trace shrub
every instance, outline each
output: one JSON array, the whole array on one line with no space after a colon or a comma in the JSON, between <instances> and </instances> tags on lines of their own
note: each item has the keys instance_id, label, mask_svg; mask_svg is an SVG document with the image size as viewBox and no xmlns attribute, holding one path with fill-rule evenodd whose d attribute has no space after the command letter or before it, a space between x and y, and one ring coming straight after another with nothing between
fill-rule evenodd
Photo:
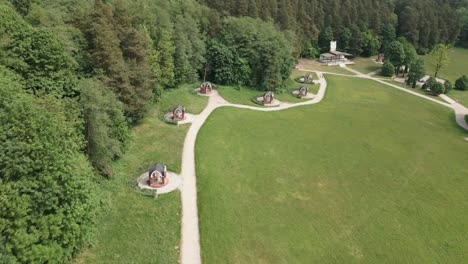
<instances>
[{"instance_id":1,"label":"shrub","mask_svg":"<svg viewBox=\"0 0 468 264\"><path fill-rule=\"evenodd\" d=\"M463 76L456 80L455 85L455 89L460 90L467 90L468 88L468 77L465 75L463 75Z\"/></svg>"},{"instance_id":2,"label":"shrub","mask_svg":"<svg viewBox=\"0 0 468 264\"><path fill-rule=\"evenodd\" d=\"M447 80L444 84L445 92L443 93L446 93L450 91L453 87L452 83L451 82Z\"/></svg>"},{"instance_id":3,"label":"shrub","mask_svg":"<svg viewBox=\"0 0 468 264\"><path fill-rule=\"evenodd\" d=\"M385 61L382 67L382 74L383 76L392 77L395 73L395 68L389 61Z\"/></svg>"},{"instance_id":4,"label":"shrub","mask_svg":"<svg viewBox=\"0 0 468 264\"><path fill-rule=\"evenodd\" d=\"M439 94L445 93L445 89L444 85L440 84L442 83L436 82L430 87L430 89L432 93L432 94L437 95L441 95Z\"/></svg>"}]
</instances>

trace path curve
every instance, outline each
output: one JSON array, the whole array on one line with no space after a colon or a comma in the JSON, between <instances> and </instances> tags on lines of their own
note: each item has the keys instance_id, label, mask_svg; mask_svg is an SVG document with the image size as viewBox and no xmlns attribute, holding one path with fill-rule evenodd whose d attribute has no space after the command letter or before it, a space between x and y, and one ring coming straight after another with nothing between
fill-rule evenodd
<instances>
[{"instance_id":1,"label":"path curve","mask_svg":"<svg viewBox=\"0 0 468 264\"><path fill-rule=\"evenodd\" d=\"M213 94L209 98L208 104L200 114L193 117L192 123L185 138L182 156L182 162L181 171L182 183L181 189L182 211L180 257L181 264L201 264L201 258L200 241L198 219L197 198L195 158L195 145L198 132L211 113L217 108L225 106L269 112L272 111L278 111L294 107L319 103L324 98L327 84L322 72L316 72L319 77L320 88L316 96L311 100L298 103L285 103L281 102L280 106L268 108L258 107L229 103L221 97L217 91L213 91Z\"/></svg>"},{"instance_id":2,"label":"path curve","mask_svg":"<svg viewBox=\"0 0 468 264\"><path fill-rule=\"evenodd\" d=\"M391 87L414 95L436 103L446 107L450 108L454 111L455 115L455 119L458 125L468 131L468 123L465 118L465 116L468 116L468 108L460 104L447 96L443 94L438 95L447 102L440 101L429 96L418 93L387 82L388 81L373 77L371 75L362 73L348 67L342 67L345 69L356 75L349 75L336 73L326 72L323 73L327 74L341 76L367 79L375 81ZM315 72L315 71L302 68L297 69L304 71Z\"/></svg>"},{"instance_id":3,"label":"path curve","mask_svg":"<svg viewBox=\"0 0 468 264\"><path fill-rule=\"evenodd\" d=\"M319 77L320 88L316 96L311 100L298 103L286 103L282 102L278 107L267 108L236 104L229 103L215 91L209 98L208 104L202 112L194 117L184 142L182 161L181 175L183 182L181 187L182 207L181 240L181 245L180 262L183 264L201 264L201 254L199 230L198 219L195 159L195 143L198 132L211 113L217 108L225 106L268 112L273 111L278 111L294 107L319 103L324 98L326 90L327 83L323 75L324 73L334 75L369 79L431 101L452 109L454 110L457 123L468 131L468 125L465 119L465 115L468 115L468 109L465 107L455 102L449 102L445 103L425 95L414 92L362 73L348 67L344 68L357 75L350 75L316 71L304 69L299 69L304 71L315 72Z\"/></svg>"}]
</instances>

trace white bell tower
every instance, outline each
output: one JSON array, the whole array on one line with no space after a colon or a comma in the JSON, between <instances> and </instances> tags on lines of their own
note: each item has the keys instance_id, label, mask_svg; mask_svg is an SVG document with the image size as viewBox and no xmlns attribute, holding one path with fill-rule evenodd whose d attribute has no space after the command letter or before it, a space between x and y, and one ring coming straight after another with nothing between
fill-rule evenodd
<instances>
[{"instance_id":1,"label":"white bell tower","mask_svg":"<svg viewBox=\"0 0 468 264\"><path fill-rule=\"evenodd\" d=\"M331 41L330 44L330 52L332 52L336 51L337 46L337 42L335 41Z\"/></svg>"}]
</instances>

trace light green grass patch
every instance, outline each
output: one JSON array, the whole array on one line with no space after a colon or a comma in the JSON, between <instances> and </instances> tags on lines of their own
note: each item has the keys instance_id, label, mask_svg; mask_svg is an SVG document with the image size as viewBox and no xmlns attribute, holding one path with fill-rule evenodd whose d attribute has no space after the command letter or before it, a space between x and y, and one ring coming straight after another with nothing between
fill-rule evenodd
<instances>
[{"instance_id":1,"label":"light green grass patch","mask_svg":"<svg viewBox=\"0 0 468 264\"><path fill-rule=\"evenodd\" d=\"M423 99L369 80L326 75L328 82L327 96L320 104L267 113L226 107L217 109L201 129L196 146L197 181L202 253L203 263L463 263L468 242L466 235L466 223L468 219L466 192L468 169L466 162L468 142L464 140L468 133L456 125L452 110Z\"/></svg>"},{"instance_id":2,"label":"light green grass patch","mask_svg":"<svg viewBox=\"0 0 468 264\"><path fill-rule=\"evenodd\" d=\"M312 74L314 80L318 79L317 74L314 72L303 71L294 69L291 74L291 79L293 80L297 79L295 78L303 77L308 74Z\"/></svg>"},{"instance_id":3,"label":"light green grass patch","mask_svg":"<svg viewBox=\"0 0 468 264\"><path fill-rule=\"evenodd\" d=\"M468 49L460 48L452 48L449 52L449 62L448 66L442 69L438 75L438 77L450 80L453 84L457 79L463 75L468 75ZM435 68L432 63L432 59L430 55L426 55L422 57L424 61L427 74L434 76Z\"/></svg>"},{"instance_id":4,"label":"light green grass patch","mask_svg":"<svg viewBox=\"0 0 468 264\"><path fill-rule=\"evenodd\" d=\"M372 56L374 57L363 58L365 57L357 57L351 60L355 62L355 64L351 65L347 66L358 71L365 74L368 74L382 68L382 65L375 62L376 56Z\"/></svg>"},{"instance_id":5,"label":"light green grass patch","mask_svg":"<svg viewBox=\"0 0 468 264\"><path fill-rule=\"evenodd\" d=\"M412 88L412 87L402 83L390 80L384 82L394 85L396 85L402 88L418 93L422 95L428 96L432 98L442 102L447 102L444 100L438 96L434 95L431 93L422 89L423 88Z\"/></svg>"},{"instance_id":6,"label":"light green grass patch","mask_svg":"<svg viewBox=\"0 0 468 264\"><path fill-rule=\"evenodd\" d=\"M302 77L310 73L313 75L314 80L318 79L316 74L312 72L293 70L291 76L285 83L285 89L280 92L275 92L275 98L283 102L288 102L295 103L307 100L305 99L298 98L292 94L293 91L298 89L303 86L307 86L310 93L316 94L321 86L318 84L306 84L295 81L296 78ZM241 104L253 106L261 106L251 101L252 97L261 96L265 91L255 89L250 87L240 86L226 86L220 85L218 87L218 91L222 97L226 100L231 103L237 104Z\"/></svg>"},{"instance_id":7,"label":"light green grass patch","mask_svg":"<svg viewBox=\"0 0 468 264\"><path fill-rule=\"evenodd\" d=\"M265 91L261 91L248 87L241 86L235 87L237 86L224 86L219 85L217 88L220 95L227 101L234 104L241 104L253 106L261 106L258 104L254 103L251 99L256 96L261 96L264 92Z\"/></svg>"},{"instance_id":8,"label":"light green grass patch","mask_svg":"<svg viewBox=\"0 0 468 264\"><path fill-rule=\"evenodd\" d=\"M317 71L325 72L342 74L349 75L355 75L355 74L339 66L330 66L324 65L320 63L316 60L306 59L299 59L298 64L299 67L303 69Z\"/></svg>"},{"instance_id":9,"label":"light green grass patch","mask_svg":"<svg viewBox=\"0 0 468 264\"><path fill-rule=\"evenodd\" d=\"M466 107L468 107L468 90L463 91L452 89L447 93L447 97L448 96L455 100Z\"/></svg>"},{"instance_id":10,"label":"light green grass patch","mask_svg":"<svg viewBox=\"0 0 468 264\"><path fill-rule=\"evenodd\" d=\"M167 110L178 104L181 104L185 106L188 113L199 114L204 108L208 100L208 98L204 96L196 95L195 89L199 87L199 83L195 83L191 84L184 84L174 89L170 89L164 92L160 100L160 110Z\"/></svg>"}]
</instances>

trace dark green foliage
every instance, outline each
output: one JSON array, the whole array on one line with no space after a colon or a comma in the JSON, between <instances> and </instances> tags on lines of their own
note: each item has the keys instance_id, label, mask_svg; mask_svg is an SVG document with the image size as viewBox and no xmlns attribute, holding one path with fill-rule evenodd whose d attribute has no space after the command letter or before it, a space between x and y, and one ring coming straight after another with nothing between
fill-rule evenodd
<instances>
[{"instance_id":1,"label":"dark green foliage","mask_svg":"<svg viewBox=\"0 0 468 264\"><path fill-rule=\"evenodd\" d=\"M390 23L386 23L388 24L383 25L381 30L382 42L381 51L383 51L384 52L390 43L394 41L396 38L396 32L395 27Z\"/></svg>"},{"instance_id":2,"label":"dark green foliage","mask_svg":"<svg viewBox=\"0 0 468 264\"><path fill-rule=\"evenodd\" d=\"M328 52L331 39L337 39L339 49L357 55L373 56L381 47L386 51L397 36L404 36L408 41L400 41L406 56L402 56L399 47L393 47L394 56L386 54L396 66L410 65L409 79L416 81L423 72L415 57L413 45L421 52L430 51L436 44L454 42L462 25L459 15L466 15L465 4L432 0L391 1L265 0L199 1L215 8L210 9L193 1L140 0L82 1L60 0L10 0L0 4L0 153L0 263L59 263L68 261L84 246L89 244L96 206L95 191L91 180L93 168L110 175L109 162L122 154L128 140L128 121L135 122L143 117L150 101L160 96L165 88L172 88L181 83L206 77L220 84L250 85L263 90L282 89L291 72L294 56L317 57L320 51ZM457 85L466 89L468 82L465 76ZM395 68L387 61L385 66L392 76ZM462 29L461 41L465 41L468 30ZM259 19L240 18L234 19L228 16L248 16ZM435 85L434 92L441 90Z\"/></svg>"},{"instance_id":3,"label":"dark green foliage","mask_svg":"<svg viewBox=\"0 0 468 264\"><path fill-rule=\"evenodd\" d=\"M151 93L153 89L154 79L151 73L149 45L150 41L141 33L132 27L130 20L123 7L119 7L113 12L110 6L105 5L101 1L97 0L92 13L82 27L89 44L89 51L90 71L94 74L102 72L107 76L106 82L108 86L112 87L118 96L119 100L124 104L126 115L133 121L140 119L145 113L147 104L152 100Z\"/></svg>"},{"instance_id":4,"label":"dark green foliage","mask_svg":"<svg viewBox=\"0 0 468 264\"><path fill-rule=\"evenodd\" d=\"M404 63L405 55L405 51L403 46L404 45L397 41L393 41L393 42L389 44L386 50L385 56L386 60L388 60L396 67L395 71L398 76L399 67Z\"/></svg>"},{"instance_id":5,"label":"dark green foliage","mask_svg":"<svg viewBox=\"0 0 468 264\"><path fill-rule=\"evenodd\" d=\"M74 70L76 65L72 59L65 51L61 42L52 34L45 30L25 28L25 29L12 35L12 41L6 48L12 59L5 64L23 77L25 88L32 91L35 95L50 94L59 97L67 96L70 97L77 95L76 85L77 79Z\"/></svg>"},{"instance_id":6,"label":"dark green foliage","mask_svg":"<svg viewBox=\"0 0 468 264\"><path fill-rule=\"evenodd\" d=\"M352 40L350 43L348 52L349 52L356 55L361 54L363 51L362 47L363 45L363 34L359 28L357 26L353 25L351 27L351 31L353 36Z\"/></svg>"},{"instance_id":7,"label":"dark green foliage","mask_svg":"<svg viewBox=\"0 0 468 264\"><path fill-rule=\"evenodd\" d=\"M422 88L430 92L431 94L436 95L442 94L445 93L445 89L444 85L437 81L436 78L432 77L430 77L423 86Z\"/></svg>"},{"instance_id":8,"label":"dark green foliage","mask_svg":"<svg viewBox=\"0 0 468 264\"><path fill-rule=\"evenodd\" d=\"M162 31L159 36L159 40L156 46L155 50L157 53L157 65L154 66L160 69L159 75L156 75L156 79L163 87L167 88L173 86L174 78L174 61L173 57L175 50L172 44L170 32L166 31Z\"/></svg>"},{"instance_id":9,"label":"dark green foliage","mask_svg":"<svg viewBox=\"0 0 468 264\"><path fill-rule=\"evenodd\" d=\"M362 51L361 55L369 57L377 54L381 44L379 40L372 31L368 30L362 35ZM357 54L355 55L359 55L361 54Z\"/></svg>"},{"instance_id":10,"label":"dark green foliage","mask_svg":"<svg viewBox=\"0 0 468 264\"><path fill-rule=\"evenodd\" d=\"M24 92L16 77L1 67L0 72L0 143L1 150L0 157L0 240L3 244L0 250L0 258L21 263L59 263L66 262L84 246L88 244L91 238L97 203L91 178L93 177L91 169L84 157L80 152L80 141L72 125L67 122L64 113L65 109L60 109L60 105L54 97L38 99ZM60 112L49 112L59 108Z\"/></svg>"},{"instance_id":11,"label":"dark green foliage","mask_svg":"<svg viewBox=\"0 0 468 264\"><path fill-rule=\"evenodd\" d=\"M454 42L457 38L461 29L460 16L457 11L458 5L457 3L462 1L441 1L435 0L425 1L411 0L413 1L398 0L395 11L398 16L398 35L404 37L420 51L430 50L433 46L439 43L443 43Z\"/></svg>"},{"instance_id":12,"label":"dark green foliage","mask_svg":"<svg viewBox=\"0 0 468 264\"><path fill-rule=\"evenodd\" d=\"M205 44L199 33L198 28L193 26L197 23L192 17L179 15L175 19L174 38L175 51L174 55L175 75L176 83L191 82L198 79L198 71L202 69L202 67L205 62ZM190 34L186 33L190 32Z\"/></svg>"},{"instance_id":13,"label":"dark green foliage","mask_svg":"<svg viewBox=\"0 0 468 264\"><path fill-rule=\"evenodd\" d=\"M437 95L439 95L445 93L445 89L444 85L438 82L435 82L430 88L432 94Z\"/></svg>"},{"instance_id":14,"label":"dark green foliage","mask_svg":"<svg viewBox=\"0 0 468 264\"><path fill-rule=\"evenodd\" d=\"M415 89L417 81L424 77L426 73L425 74L424 61L421 59L416 59L410 64L409 69L407 83L408 85L412 85L413 89L414 87Z\"/></svg>"},{"instance_id":15,"label":"dark green foliage","mask_svg":"<svg viewBox=\"0 0 468 264\"><path fill-rule=\"evenodd\" d=\"M129 139L128 129L123 112L123 107L109 88L104 86L100 81L94 80L83 80L80 84L80 92L81 90L80 103L82 108L83 116L85 122L84 127L84 133L87 143L86 148L86 152L90 161L97 170L104 172L110 161L122 154Z\"/></svg>"},{"instance_id":16,"label":"dark green foliage","mask_svg":"<svg viewBox=\"0 0 468 264\"><path fill-rule=\"evenodd\" d=\"M330 51L330 42L334 39L332 27L328 26L330 27L326 27L320 34L318 41L319 46L322 53Z\"/></svg>"},{"instance_id":17,"label":"dark green foliage","mask_svg":"<svg viewBox=\"0 0 468 264\"><path fill-rule=\"evenodd\" d=\"M247 60L239 56L236 50L229 48L218 40L213 40L208 43L207 58L210 64L210 68L212 69L211 78L215 83L224 84L235 84L242 85L249 84L249 80L251 72L251 69L249 65Z\"/></svg>"},{"instance_id":18,"label":"dark green foliage","mask_svg":"<svg viewBox=\"0 0 468 264\"><path fill-rule=\"evenodd\" d=\"M452 88L453 90L453 85L450 81L446 80L444 84L444 93L448 93Z\"/></svg>"},{"instance_id":19,"label":"dark green foliage","mask_svg":"<svg viewBox=\"0 0 468 264\"><path fill-rule=\"evenodd\" d=\"M321 52L328 52L329 42L334 36L338 42L338 48L356 55L362 55L358 51L362 48L359 38L354 38L354 31L350 43L350 47L348 51L348 30L357 27L360 33L364 33L368 29L382 40L381 51L382 53L397 36L404 36L420 53L429 50L437 43L455 42L462 28L462 36L464 43L468 43L468 18L468 5L467 1L409 0L376 1L372 0L351 1L347 0L342 1L334 0L306 0L302 1L292 0L233 0L229 1L211 0L197 0L221 13L237 16L246 16L257 17L256 9L263 20L273 20L281 30L293 30L296 34L296 49L301 50L306 48L305 43L310 42L318 42Z\"/></svg>"},{"instance_id":20,"label":"dark green foliage","mask_svg":"<svg viewBox=\"0 0 468 264\"><path fill-rule=\"evenodd\" d=\"M352 37L352 32L349 28L343 27L341 31L338 43L337 42L339 51L340 50L344 50L348 51L349 50L349 46L353 36Z\"/></svg>"},{"instance_id":21,"label":"dark green foliage","mask_svg":"<svg viewBox=\"0 0 468 264\"><path fill-rule=\"evenodd\" d=\"M409 66L416 60L417 56L416 50L415 49L412 44L411 44L404 39L405 38L401 38L398 40L401 44L402 43L404 51L405 56L403 61L402 64L404 67L404 71L403 78L405 74L406 73L407 73L409 69Z\"/></svg>"},{"instance_id":22,"label":"dark green foliage","mask_svg":"<svg viewBox=\"0 0 468 264\"><path fill-rule=\"evenodd\" d=\"M29 12L31 7L31 1L29 0L10 0L10 1L14 6L18 13L22 15L22 16L26 16Z\"/></svg>"},{"instance_id":23,"label":"dark green foliage","mask_svg":"<svg viewBox=\"0 0 468 264\"><path fill-rule=\"evenodd\" d=\"M463 75L463 76L457 79L455 83L455 89L460 90L467 90L468 88L468 77L465 75Z\"/></svg>"},{"instance_id":24,"label":"dark green foliage","mask_svg":"<svg viewBox=\"0 0 468 264\"><path fill-rule=\"evenodd\" d=\"M318 58L320 54L320 52L318 48L310 43L311 42L306 42L302 51L301 54L302 57L311 59Z\"/></svg>"},{"instance_id":25,"label":"dark green foliage","mask_svg":"<svg viewBox=\"0 0 468 264\"><path fill-rule=\"evenodd\" d=\"M241 84L251 85L263 90L275 90L281 88L284 81L288 79L292 69L293 61L291 54L291 45L283 33L277 31L271 23L263 22L257 19L247 18L230 18L225 21L223 33L216 40L209 43L208 52L208 62L212 71L212 77L215 82L234 85Z\"/></svg>"},{"instance_id":26,"label":"dark green foliage","mask_svg":"<svg viewBox=\"0 0 468 264\"><path fill-rule=\"evenodd\" d=\"M69 97L76 96L77 92L76 87L77 78L74 72L76 64L72 58L66 53L63 45L55 35L46 30L33 28L27 24L7 6L0 5L0 13L2 17L0 24L0 32L5 31L0 46L2 50L0 57L0 63L13 70L21 76L25 89L31 90L34 94L39 95L49 94L59 97Z\"/></svg>"},{"instance_id":27,"label":"dark green foliage","mask_svg":"<svg viewBox=\"0 0 468 264\"><path fill-rule=\"evenodd\" d=\"M395 73L395 68L393 64L387 60L386 60L383 65L382 68L382 72L381 72L383 76L385 76L392 77Z\"/></svg>"}]
</instances>

